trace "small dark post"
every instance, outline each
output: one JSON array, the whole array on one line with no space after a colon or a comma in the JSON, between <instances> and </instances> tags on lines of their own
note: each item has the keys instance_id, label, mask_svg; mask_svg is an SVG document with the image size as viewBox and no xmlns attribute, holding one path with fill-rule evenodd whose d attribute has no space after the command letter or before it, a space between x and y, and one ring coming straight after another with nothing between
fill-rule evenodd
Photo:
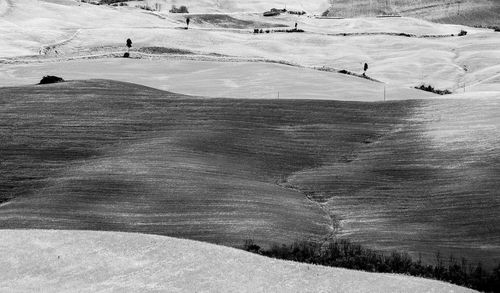
<instances>
[{"instance_id":1,"label":"small dark post","mask_svg":"<svg viewBox=\"0 0 500 293\"><path fill-rule=\"evenodd\" d=\"M190 20L189 16L188 18L187 16L186 21L187 26L186 29L188 29L189 28Z\"/></svg>"}]
</instances>

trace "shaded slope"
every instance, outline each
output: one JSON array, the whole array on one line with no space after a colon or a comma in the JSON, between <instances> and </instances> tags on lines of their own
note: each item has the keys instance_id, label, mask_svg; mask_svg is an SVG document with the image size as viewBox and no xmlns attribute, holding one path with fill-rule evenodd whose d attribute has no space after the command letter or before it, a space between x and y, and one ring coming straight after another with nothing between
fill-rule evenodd
<instances>
[{"instance_id":1,"label":"shaded slope","mask_svg":"<svg viewBox=\"0 0 500 293\"><path fill-rule=\"evenodd\" d=\"M489 268L500 263L500 228L495 224L500 218L499 184L500 173L499 128L500 98L479 100L424 100L407 121L381 140L368 140L364 149L340 161L308 170L301 171L291 176L287 185L311 194L317 200L325 203L326 209L338 216L341 235L379 249L390 249L407 250L417 259L421 253L424 260L434 261L438 250L443 255L466 256L474 262L481 262Z\"/></svg>"},{"instance_id":2,"label":"shaded slope","mask_svg":"<svg viewBox=\"0 0 500 293\"><path fill-rule=\"evenodd\" d=\"M498 262L500 232L493 224L500 218L498 202L498 117L499 99L406 101L379 103L342 102L334 101L198 99L128 84L105 81L89 81L47 86L0 89L1 168L0 186L5 203L0 208L0 228L50 228L131 231L185 237L236 246L251 237L259 244L282 243L305 239L320 240L337 228L340 234L376 248L406 250L416 257L422 252L425 261L434 260L434 252L451 253L490 265Z\"/></svg>"},{"instance_id":3,"label":"shaded slope","mask_svg":"<svg viewBox=\"0 0 500 293\"><path fill-rule=\"evenodd\" d=\"M0 289L11 292L41 291L60 292L97 292L108 291L131 292L323 292L461 292L475 292L468 289L440 282L398 275L376 274L288 262L271 259L237 250L193 241L138 234L68 231L31 231L3 231L0 235L0 253L5 256L0 259Z\"/></svg>"},{"instance_id":4,"label":"shaded slope","mask_svg":"<svg viewBox=\"0 0 500 293\"><path fill-rule=\"evenodd\" d=\"M318 239L331 233L330 219L316 204L308 201L301 193L275 185L290 173L316 166L350 152L362 145L362 141L392 127L408 110L398 104L387 104L387 110L380 112L385 106L377 104L299 101L203 100L157 91L134 85L104 81L74 82L57 85L1 89L2 168L1 179L2 198L9 201L0 208L0 226L6 228L35 227L40 228L91 229L133 231L193 238L239 246L245 238L253 238L260 243L285 242L306 238Z\"/></svg>"}]
</instances>

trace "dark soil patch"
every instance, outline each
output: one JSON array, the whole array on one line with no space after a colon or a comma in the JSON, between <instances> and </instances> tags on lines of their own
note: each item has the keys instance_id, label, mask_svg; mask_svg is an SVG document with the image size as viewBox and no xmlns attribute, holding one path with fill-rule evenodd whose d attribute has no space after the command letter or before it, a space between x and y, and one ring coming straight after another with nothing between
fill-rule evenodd
<instances>
[{"instance_id":1,"label":"dark soil patch","mask_svg":"<svg viewBox=\"0 0 500 293\"><path fill-rule=\"evenodd\" d=\"M254 21L244 20L238 19L228 15L216 14L199 14L197 15L190 15L191 22L200 25L206 24L210 24L219 27L224 28L245 29L257 27L286 27L286 25Z\"/></svg>"},{"instance_id":2,"label":"dark soil patch","mask_svg":"<svg viewBox=\"0 0 500 293\"><path fill-rule=\"evenodd\" d=\"M187 55L194 54L193 52L188 50L176 48L160 47L143 47L138 50L138 51L143 53L152 54L170 54L183 55Z\"/></svg>"}]
</instances>

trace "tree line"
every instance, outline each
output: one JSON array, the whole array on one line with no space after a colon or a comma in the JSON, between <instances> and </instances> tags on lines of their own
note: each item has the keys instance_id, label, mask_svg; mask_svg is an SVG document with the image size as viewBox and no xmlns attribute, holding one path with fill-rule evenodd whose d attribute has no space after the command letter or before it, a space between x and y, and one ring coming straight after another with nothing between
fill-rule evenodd
<instances>
[{"instance_id":1,"label":"tree line","mask_svg":"<svg viewBox=\"0 0 500 293\"><path fill-rule=\"evenodd\" d=\"M409 254L395 251L388 255L381 252L366 248L358 244L353 243L348 240L342 239L340 240L330 240L324 243L308 242L309 241L297 242L290 245L274 245L267 249L263 249L251 240L246 240L243 248L247 251L278 259L288 260L333 267L339 267L370 272L403 274L443 281L485 292L500 292L500 264L491 271L485 270L480 263L473 265L464 258L458 259L452 256L446 260L438 251L434 265L425 265L420 258L416 261L411 258Z\"/></svg>"}]
</instances>

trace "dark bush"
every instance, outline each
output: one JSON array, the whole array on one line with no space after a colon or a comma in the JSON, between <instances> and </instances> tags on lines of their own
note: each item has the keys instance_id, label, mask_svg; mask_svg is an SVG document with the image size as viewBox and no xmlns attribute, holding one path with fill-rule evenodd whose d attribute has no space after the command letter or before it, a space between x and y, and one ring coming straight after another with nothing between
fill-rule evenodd
<instances>
[{"instance_id":1,"label":"dark bush","mask_svg":"<svg viewBox=\"0 0 500 293\"><path fill-rule=\"evenodd\" d=\"M135 6L141 9L149 11L153 11L154 9L147 5L138 5L140 6Z\"/></svg>"},{"instance_id":2,"label":"dark bush","mask_svg":"<svg viewBox=\"0 0 500 293\"><path fill-rule=\"evenodd\" d=\"M245 240L244 246L244 250L255 253L260 253L260 246L256 245L253 240L249 239L247 240Z\"/></svg>"},{"instance_id":3,"label":"dark bush","mask_svg":"<svg viewBox=\"0 0 500 293\"><path fill-rule=\"evenodd\" d=\"M173 4L171 10L168 11L171 13L189 13L188 8L185 6L181 6L178 8L174 5Z\"/></svg>"},{"instance_id":4,"label":"dark bush","mask_svg":"<svg viewBox=\"0 0 500 293\"><path fill-rule=\"evenodd\" d=\"M263 16L268 17L279 16L280 14L280 12L276 10L274 10L272 9L271 11L267 11L263 13Z\"/></svg>"},{"instance_id":5,"label":"dark bush","mask_svg":"<svg viewBox=\"0 0 500 293\"><path fill-rule=\"evenodd\" d=\"M436 89L430 85L426 86L422 84L421 86L414 87L417 89L429 92L435 93L441 95L447 95L452 93L451 91L447 90L442 90Z\"/></svg>"},{"instance_id":6,"label":"dark bush","mask_svg":"<svg viewBox=\"0 0 500 293\"><path fill-rule=\"evenodd\" d=\"M127 4L122 2L124 2L133 1L131 0L102 0L98 3L103 4L119 4L121 6L125 6L122 4L126 4L125 5Z\"/></svg>"},{"instance_id":7,"label":"dark bush","mask_svg":"<svg viewBox=\"0 0 500 293\"><path fill-rule=\"evenodd\" d=\"M459 36L466 36L467 35L467 31L463 30L462 29L458 35Z\"/></svg>"},{"instance_id":8,"label":"dark bush","mask_svg":"<svg viewBox=\"0 0 500 293\"><path fill-rule=\"evenodd\" d=\"M125 54L124 52L123 58L129 58L130 56L130 55L127 51Z\"/></svg>"},{"instance_id":9,"label":"dark bush","mask_svg":"<svg viewBox=\"0 0 500 293\"><path fill-rule=\"evenodd\" d=\"M296 15L304 15L307 13L304 11L288 11L289 14Z\"/></svg>"},{"instance_id":10,"label":"dark bush","mask_svg":"<svg viewBox=\"0 0 500 293\"><path fill-rule=\"evenodd\" d=\"M64 79L60 77L47 75L42 78L39 84L48 84L64 82Z\"/></svg>"}]
</instances>

